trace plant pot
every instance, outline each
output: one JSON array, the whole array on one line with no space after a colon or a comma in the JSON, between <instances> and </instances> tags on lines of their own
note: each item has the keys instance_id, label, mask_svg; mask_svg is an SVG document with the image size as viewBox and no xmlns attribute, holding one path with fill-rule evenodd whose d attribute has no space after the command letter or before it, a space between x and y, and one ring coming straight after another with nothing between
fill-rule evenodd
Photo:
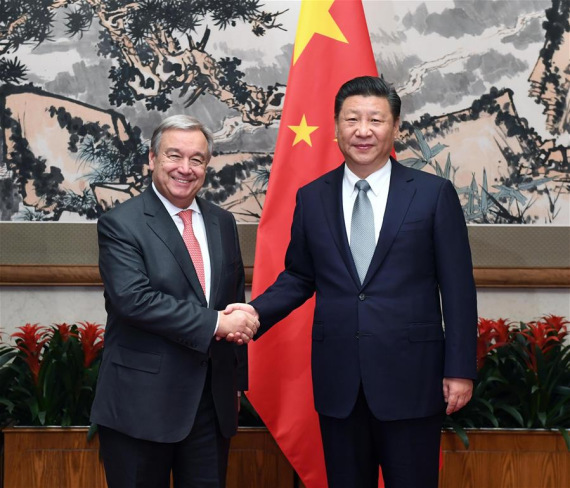
<instances>
[{"instance_id":1,"label":"plant pot","mask_svg":"<svg viewBox=\"0 0 570 488\"><path fill-rule=\"evenodd\" d=\"M97 437L87 442L87 427L13 427L4 429L4 488L106 488L103 466L99 458L99 445Z\"/></svg>"},{"instance_id":2,"label":"plant pot","mask_svg":"<svg viewBox=\"0 0 570 488\"><path fill-rule=\"evenodd\" d=\"M570 486L570 455L561 435L557 431L535 430L478 429L468 431L470 448L466 449L453 431L442 432L443 466L440 476L439 488L565 488ZM103 468L98 455L99 446L97 437L87 442L87 427L13 427L4 430L4 488L106 488ZM227 488L293 488L295 484L295 473L266 428L241 427L231 443L228 470Z\"/></svg>"},{"instance_id":3,"label":"plant pot","mask_svg":"<svg viewBox=\"0 0 570 488\"><path fill-rule=\"evenodd\" d=\"M91 441L87 441L87 427L55 427L13 427L4 429L4 488L106 488L103 465L99 458L99 443L96 435ZM294 471L266 428L258 427L252 428L240 427L231 444L228 467L227 488L293 488L295 475Z\"/></svg>"},{"instance_id":4,"label":"plant pot","mask_svg":"<svg viewBox=\"0 0 570 488\"><path fill-rule=\"evenodd\" d=\"M465 448L458 436L453 431L443 431L442 436L443 466L440 475L439 488L565 488L570 486L570 455L563 438L558 431L535 429L531 430L517 429L467 429L470 445L469 449Z\"/></svg>"}]
</instances>

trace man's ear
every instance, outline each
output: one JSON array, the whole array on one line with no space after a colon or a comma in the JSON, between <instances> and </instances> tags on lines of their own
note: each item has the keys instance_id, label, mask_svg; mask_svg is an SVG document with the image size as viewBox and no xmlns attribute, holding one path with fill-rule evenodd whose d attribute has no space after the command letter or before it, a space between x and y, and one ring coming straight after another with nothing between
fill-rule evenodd
<instances>
[{"instance_id":1,"label":"man's ear","mask_svg":"<svg viewBox=\"0 0 570 488\"><path fill-rule=\"evenodd\" d=\"M154 171L155 167L155 161L156 157L154 153L151 151L149 151L149 167L151 171Z\"/></svg>"},{"instance_id":2,"label":"man's ear","mask_svg":"<svg viewBox=\"0 0 570 488\"><path fill-rule=\"evenodd\" d=\"M394 123L394 140L398 139L400 134L400 122L401 124L400 118L397 118Z\"/></svg>"}]
</instances>

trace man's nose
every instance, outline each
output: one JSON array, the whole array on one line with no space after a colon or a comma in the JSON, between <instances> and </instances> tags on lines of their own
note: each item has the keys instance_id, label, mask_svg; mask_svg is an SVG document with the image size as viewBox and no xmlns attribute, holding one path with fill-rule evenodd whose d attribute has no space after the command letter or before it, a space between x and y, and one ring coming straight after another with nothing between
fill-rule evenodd
<instances>
[{"instance_id":1,"label":"man's nose","mask_svg":"<svg viewBox=\"0 0 570 488\"><path fill-rule=\"evenodd\" d=\"M361 121L357 126L357 134L361 136L365 136L369 134L370 130L370 124L366 121Z\"/></svg>"},{"instance_id":2,"label":"man's nose","mask_svg":"<svg viewBox=\"0 0 570 488\"><path fill-rule=\"evenodd\" d=\"M187 174L193 173L195 168L195 164L194 166L189 158L183 158L180 162L178 168L179 171L184 173Z\"/></svg>"}]
</instances>

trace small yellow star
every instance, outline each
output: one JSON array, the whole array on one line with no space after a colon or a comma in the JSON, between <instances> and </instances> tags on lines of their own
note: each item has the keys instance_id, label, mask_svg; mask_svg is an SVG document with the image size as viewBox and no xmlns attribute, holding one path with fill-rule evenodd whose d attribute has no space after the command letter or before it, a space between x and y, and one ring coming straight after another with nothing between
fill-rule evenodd
<instances>
[{"instance_id":1,"label":"small yellow star","mask_svg":"<svg viewBox=\"0 0 570 488\"><path fill-rule=\"evenodd\" d=\"M301 141L305 141L308 145L312 147L312 143L311 141L310 134L319 128L318 126L311 126L307 125L306 117L303 114L300 124L297 126L288 126L296 135L292 146L294 146Z\"/></svg>"},{"instance_id":2,"label":"small yellow star","mask_svg":"<svg viewBox=\"0 0 570 488\"><path fill-rule=\"evenodd\" d=\"M301 9L296 36L294 50L293 63L294 65L315 34L319 34L341 42L349 43L329 11L335 0L302 0Z\"/></svg>"}]
</instances>

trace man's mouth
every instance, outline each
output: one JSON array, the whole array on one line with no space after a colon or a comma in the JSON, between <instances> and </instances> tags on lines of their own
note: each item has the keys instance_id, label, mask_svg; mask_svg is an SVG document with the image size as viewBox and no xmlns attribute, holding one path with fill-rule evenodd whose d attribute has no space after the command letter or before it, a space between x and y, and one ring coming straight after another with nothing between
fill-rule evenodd
<instances>
[{"instance_id":1,"label":"man's mouth","mask_svg":"<svg viewBox=\"0 0 570 488\"><path fill-rule=\"evenodd\" d=\"M187 184L191 182L193 180L187 179L183 179L172 177L175 181L183 184Z\"/></svg>"}]
</instances>

